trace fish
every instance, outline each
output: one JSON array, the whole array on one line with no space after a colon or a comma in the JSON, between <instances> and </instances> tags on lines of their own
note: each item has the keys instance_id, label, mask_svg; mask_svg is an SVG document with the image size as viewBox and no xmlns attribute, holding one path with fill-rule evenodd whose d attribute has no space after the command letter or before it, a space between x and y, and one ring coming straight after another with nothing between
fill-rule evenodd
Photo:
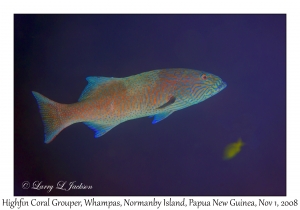
<instances>
[{"instance_id":1,"label":"fish","mask_svg":"<svg viewBox=\"0 0 300 210\"><path fill-rule=\"evenodd\" d=\"M152 124L158 123L169 116L174 112L199 103L213 96L223 90L227 85L221 78L208 72L190 69L180 68L172 68L168 69L161 69L145 72L135 75L122 78L90 76L85 79L89 82L79 97L78 102L70 104L63 104L52 101L38 92L32 91L33 95L36 99L44 126L44 142L49 143L65 128L75 123L82 122L95 132L95 138L102 136L121 123L130 120L149 116L154 118Z\"/></svg>"},{"instance_id":2,"label":"fish","mask_svg":"<svg viewBox=\"0 0 300 210\"><path fill-rule=\"evenodd\" d=\"M225 147L223 159L226 160L232 159L234 157L241 151L241 147L244 146L245 143L243 142L241 138L239 138L237 142L233 143L230 144Z\"/></svg>"}]
</instances>

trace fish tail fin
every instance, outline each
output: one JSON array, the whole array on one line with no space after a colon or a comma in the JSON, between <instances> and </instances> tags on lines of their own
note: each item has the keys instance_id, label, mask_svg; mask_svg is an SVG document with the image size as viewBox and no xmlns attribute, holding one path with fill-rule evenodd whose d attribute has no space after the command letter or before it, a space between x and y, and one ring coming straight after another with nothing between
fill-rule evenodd
<instances>
[{"instance_id":1,"label":"fish tail fin","mask_svg":"<svg viewBox=\"0 0 300 210\"><path fill-rule=\"evenodd\" d=\"M60 104L51 100L40 94L34 91L32 91L32 92L34 96L37 101L44 126L44 132L45 138L44 142L46 143L50 143L64 128L70 125L70 123L68 123L67 118L62 116L61 114L65 105L64 104Z\"/></svg>"}]
</instances>

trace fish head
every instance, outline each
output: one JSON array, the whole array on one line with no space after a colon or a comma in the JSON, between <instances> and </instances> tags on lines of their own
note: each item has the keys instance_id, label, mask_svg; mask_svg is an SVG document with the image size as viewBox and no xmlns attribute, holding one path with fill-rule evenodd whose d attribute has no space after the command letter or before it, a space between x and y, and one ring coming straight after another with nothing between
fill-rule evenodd
<instances>
[{"instance_id":1,"label":"fish head","mask_svg":"<svg viewBox=\"0 0 300 210\"><path fill-rule=\"evenodd\" d=\"M190 89L195 103L198 103L203 101L215 95L224 89L227 85L221 78L213 74L203 71L198 71L198 74L196 79L191 89Z\"/></svg>"}]
</instances>

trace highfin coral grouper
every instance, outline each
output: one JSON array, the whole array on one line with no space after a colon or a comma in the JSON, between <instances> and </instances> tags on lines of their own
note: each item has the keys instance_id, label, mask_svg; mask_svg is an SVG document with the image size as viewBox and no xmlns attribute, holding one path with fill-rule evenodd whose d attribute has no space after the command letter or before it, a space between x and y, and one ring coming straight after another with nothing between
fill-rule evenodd
<instances>
[{"instance_id":1,"label":"highfin coral grouper","mask_svg":"<svg viewBox=\"0 0 300 210\"><path fill-rule=\"evenodd\" d=\"M123 78L97 77L87 77L88 84L83 91L77 102L72 104L62 104L55 102L36 92L32 92L38 103L44 126L45 143L49 143L65 128L75 123L82 122L95 131L95 137L99 137L103 135L119 124L126 121L147 116L154 117L152 124L156 123L166 118L174 112L181 109L185 108L203 101L222 91L227 85L220 77L203 71L179 68L167 69L155 70Z\"/></svg>"}]
</instances>

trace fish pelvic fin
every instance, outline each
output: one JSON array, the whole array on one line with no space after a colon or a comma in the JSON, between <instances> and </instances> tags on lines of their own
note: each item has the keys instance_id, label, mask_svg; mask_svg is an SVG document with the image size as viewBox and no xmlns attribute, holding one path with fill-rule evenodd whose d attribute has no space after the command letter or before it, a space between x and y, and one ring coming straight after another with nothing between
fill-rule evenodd
<instances>
[{"instance_id":1,"label":"fish pelvic fin","mask_svg":"<svg viewBox=\"0 0 300 210\"><path fill-rule=\"evenodd\" d=\"M158 114L154 115L154 120L153 118L152 124L154 124L161 121L162 120L166 118L174 112L172 111L168 111Z\"/></svg>"},{"instance_id":2,"label":"fish pelvic fin","mask_svg":"<svg viewBox=\"0 0 300 210\"><path fill-rule=\"evenodd\" d=\"M61 114L65 105L57 103L34 91L32 91L32 93L37 101L44 126L45 143L50 143L63 129L71 124L72 123L68 123L67 117L62 117L65 116Z\"/></svg>"}]
</instances>

